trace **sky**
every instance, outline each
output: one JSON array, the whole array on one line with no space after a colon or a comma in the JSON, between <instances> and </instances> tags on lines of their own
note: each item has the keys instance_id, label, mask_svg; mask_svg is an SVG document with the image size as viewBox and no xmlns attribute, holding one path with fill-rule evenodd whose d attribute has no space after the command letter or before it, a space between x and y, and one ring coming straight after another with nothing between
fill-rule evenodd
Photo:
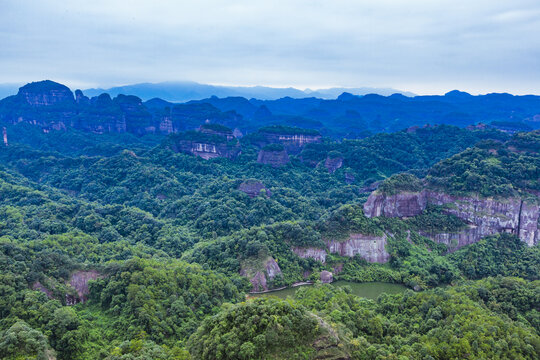
<instances>
[{"instance_id":1,"label":"sky","mask_svg":"<svg viewBox=\"0 0 540 360\"><path fill-rule=\"evenodd\" d=\"M390 87L419 94L441 94L455 88L472 93L507 92L518 94L540 94L540 0L354 0L223 1L217 0L163 1L126 1L0 0L0 83L23 83L45 79L61 82L73 88L108 87L142 82L185 81L225 85L258 85L305 88L350 87Z\"/></svg>"}]
</instances>

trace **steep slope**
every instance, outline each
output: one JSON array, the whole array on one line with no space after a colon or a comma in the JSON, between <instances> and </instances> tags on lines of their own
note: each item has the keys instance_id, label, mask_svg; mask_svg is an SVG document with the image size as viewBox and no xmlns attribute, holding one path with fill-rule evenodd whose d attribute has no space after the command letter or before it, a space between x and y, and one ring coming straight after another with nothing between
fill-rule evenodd
<instances>
[{"instance_id":1,"label":"steep slope","mask_svg":"<svg viewBox=\"0 0 540 360\"><path fill-rule=\"evenodd\" d=\"M486 236L506 232L514 234L531 247L540 241L539 219L540 215L540 132L519 133L506 143L490 142L482 143L434 166L423 181L407 174L395 176L389 179L370 195L364 206L364 211L367 217L411 217L421 214L429 205L442 206L444 212L456 216L469 224L465 229L452 233L424 233L429 237L457 248L477 241Z\"/></svg>"}]
</instances>

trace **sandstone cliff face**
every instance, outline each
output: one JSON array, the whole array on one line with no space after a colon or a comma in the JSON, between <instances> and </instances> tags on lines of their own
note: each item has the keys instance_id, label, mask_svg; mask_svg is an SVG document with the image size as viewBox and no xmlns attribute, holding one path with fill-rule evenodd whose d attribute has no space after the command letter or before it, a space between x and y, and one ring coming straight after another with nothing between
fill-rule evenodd
<instances>
[{"instance_id":1,"label":"sandstone cliff face","mask_svg":"<svg viewBox=\"0 0 540 360\"><path fill-rule=\"evenodd\" d=\"M540 239L540 232L538 228L540 212L538 199L524 199L517 197L503 199L489 198L480 198L476 196L461 197L453 196L440 192L425 190L417 193L401 193L394 195L385 195L375 192L370 195L364 206L364 212L367 217L383 216L390 217L408 217L420 214L428 204L439 205L446 205L445 212L456 216L469 224L468 228L457 233L449 234L425 234L436 241L447 243L457 242L457 247L475 242L486 236L504 232L513 233L530 246L537 244Z\"/></svg>"},{"instance_id":2,"label":"sandstone cliff face","mask_svg":"<svg viewBox=\"0 0 540 360\"><path fill-rule=\"evenodd\" d=\"M22 122L41 127L45 133L54 130L65 130L69 128L98 133L127 132L139 135L152 133L168 134L193 129L204 123L208 119L213 122L230 123L235 126L242 122L242 117L234 112L222 112L208 104L180 104L170 108L156 108L148 107L136 96L119 95L113 99L107 94L102 94L90 99L79 90L75 90L75 97L69 88L61 84L49 80L28 84L20 88L18 94L4 99L0 100L0 120L10 124L16 124ZM232 133L226 136L231 138Z\"/></svg>"},{"instance_id":3,"label":"sandstone cliff face","mask_svg":"<svg viewBox=\"0 0 540 360\"><path fill-rule=\"evenodd\" d=\"M351 234L348 240L343 241L329 240L326 242L329 250L332 253L336 253L342 256L353 257L358 254L367 261L374 263L385 263L391 258L385 247L387 243L387 235L380 236L376 236L360 234Z\"/></svg>"},{"instance_id":4,"label":"sandstone cliff face","mask_svg":"<svg viewBox=\"0 0 540 360\"><path fill-rule=\"evenodd\" d=\"M168 116L164 116L159 119L159 121L158 128L160 133L165 134L169 134L174 132L172 117Z\"/></svg>"},{"instance_id":5,"label":"sandstone cliff face","mask_svg":"<svg viewBox=\"0 0 540 360\"><path fill-rule=\"evenodd\" d=\"M51 81L44 81L42 82L30 83L20 88L17 96L24 99L30 105L35 107L56 105L62 103L74 103L74 95L68 87Z\"/></svg>"},{"instance_id":6,"label":"sandstone cliff face","mask_svg":"<svg viewBox=\"0 0 540 360\"><path fill-rule=\"evenodd\" d=\"M261 182L257 181L248 181L250 180L242 182L237 189L245 193L250 197L253 198L258 196L261 194L261 190L264 190L267 197L271 197L271 193L270 190L265 187Z\"/></svg>"},{"instance_id":7,"label":"sandstone cliff face","mask_svg":"<svg viewBox=\"0 0 540 360\"><path fill-rule=\"evenodd\" d=\"M291 154L298 154L301 150L304 145L311 143L320 143L322 140L322 136L317 134L312 135L306 134L290 134L274 132L267 132L263 130L260 132L264 140L258 145L262 147L269 144L282 144L287 152Z\"/></svg>"},{"instance_id":8,"label":"sandstone cliff face","mask_svg":"<svg viewBox=\"0 0 540 360\"><path fill-rule=\"evenodd\" d=\"M320 279L322 283L332 283L333 281L333 275L331 272L324 270L320 272Z\"/></svg>"},{"instance_id":9,"label":"sandstone cliff face","mask_svg":"<svg viewBox=\"0 0 540 360\"><path fill-rule=\"evenodd\" d=\"M263 265L263 269L252 269L245 267L240 271L240 275L247 277L253 286L252 292L259 292L268 290L268 282L272 280L277 276L282 274L281 270L275 259L269 257Z\"/></svg>"},{"instance_id":10,"label":"sandstone cliff face","mask_svg":"<svg viewBox=\"0 0 540 360\"><path fill-rule=\"evenodd\" d=\"M260 150L258 155L257 162L259 163L271 165L273 167L280 167L286 164L290 161L287 152L284 150L280 151L276 151Z\"/></svg>"},{"instance_id":11,"label":"sandstone cliff face","mask_svg":"<svg viewBox=\"0 0 540 360\"><path fill-rule=\"evenodd\" d=\"M219 127L215 124L210 124L206 125L201 125L199 129L199 132L203 133L208 134L219 136L224 138L228 141L235 139L235 136L233 135L233 131L224 127ZM213 125L217 127L218 128L213 128L209 125Z\"/></svg>"},{"instance_id":12,"label":"sandstone cliff face","mask_svg":"<svg viewBox=\"0 0 540 360\"><path fill-rule=\"evenodd\" d=\"M87 296L89 292L88 282L91 280L95 280L102 277L98 272L94 270L88 271L77 271L72 274L69 281L69 285L76 290L78 297L79 298L74 300L74 304L79 302L83 303L87 300Z\"/></svg>"},{"instance_id":13,"label":"sandstone cliff face","mask_svg":"<svg viewBox=\"0 0 540 360\"><path fill-rule=\"evenodd\" d=\"M387 235L380 236L376 236L360 234L350 234L349 238L343 241L335 240L325 240L327 248L330 253L335 253L341 256L349 257L353 257L358 254L364 259L369 262L376 263L386 263L390 258L390 254L386 251ZM326 249L310 247L293 247L291 250L301 258L311 258L324 263L326 260L327 253Z\"/></svg>"},{"instance_id":14,"label":"sandstone cliff face","mask_svg":"<svg viewBox=\"0 0 540 360\"><path fill-rule=\"evenodd\" d=\"M394 195L377 195L377 192L373 192L368 198L364 206L364 212L367 217L375 217L379 216L390 217L411 217L419 214L426 208L427 202L426 193L424 192L417 193L405 192Z\"/></svg>"},{"instance_id":15,"label":"sandstone cliff face","mask_svg":"<svg viewBox=\"0 0 540 360\"><path fill-rule=\"evenodd\" d=\"M235 146L229 146L224 143L210 143L197 141L184 140L176 142L173 146L173 151L179 152L190 153L194 155L202 158L206 160L214 158L223 157L231 159L236 158L240 152L240 148L239 145Z\"/></svg>"},{"instance_id":16,"label":"sandstone cliff face","mask_svg":"<svg viewBox=\"0 0 540 360\"><path fill-rule=\"evenodd\" d=\"M325 249L316 248L312 247L293 247L291 250L297 255L302 258L311 258L320 262L325 263L326 259L327 253Z\"/></svg>"},{"instance_id":17,"label":"sandstone cliff face","mask_svg":"<svg viewBox=\"0 0 540 360\"><path fill-rule=\"evenodd\" d=\"M336 158L331 158L327 157L324 164L328 171L331 173L335 172L338 169L342 167L343 163L343 158L340 157Z\"/></svg>"}]
</instances>

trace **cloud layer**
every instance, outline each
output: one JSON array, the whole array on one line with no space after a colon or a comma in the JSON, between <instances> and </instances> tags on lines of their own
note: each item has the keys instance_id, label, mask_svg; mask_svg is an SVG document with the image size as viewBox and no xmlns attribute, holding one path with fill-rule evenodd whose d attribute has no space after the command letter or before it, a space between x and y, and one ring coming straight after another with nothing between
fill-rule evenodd
<instances>
[{"instance_id":1,"label":"cloud layer","mask_svg":"<svg viewBox=\"0 0 540 360\"><path fill-rule=\"evenodd\" d=\"M346 0L232 1L211 0L187 1L102 1L80 2L0 0L0 83L23 82L47 78L62 81L74 87L106 87L130 83L187 80L216 84L292 86L299 87L361 86L392 87L419 93L439 93L456 88L476 93L503 91L518 93L540 93L540 3L536 0L468 0L350 1Z\"/></svg>"}]
</instances>

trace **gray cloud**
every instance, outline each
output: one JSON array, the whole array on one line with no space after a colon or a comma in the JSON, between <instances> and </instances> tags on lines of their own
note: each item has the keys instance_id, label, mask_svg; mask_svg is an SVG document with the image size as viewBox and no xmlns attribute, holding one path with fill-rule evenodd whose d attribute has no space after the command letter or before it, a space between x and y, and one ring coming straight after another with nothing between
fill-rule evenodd
<instances>
[{"instance_id":1,"label":"gray cloud","mask_svg":"<svg viewBox=\"0 0 540 360\"><path fill-rule=\"evenodd\" d=\"M49 78L67 83L73 87L107 86L146 81L189 80L217 84L265 85L307 87L351 86L393 87L420 93L439 93L456 88L478 93L505 91L517 93L538 93L540 88L540 3L536 0L469 0L349 1L345 0L233 1L110 1L99 0L87 2L0 0L0 82L13 83Z\"/></svg>"}]
</instances>

